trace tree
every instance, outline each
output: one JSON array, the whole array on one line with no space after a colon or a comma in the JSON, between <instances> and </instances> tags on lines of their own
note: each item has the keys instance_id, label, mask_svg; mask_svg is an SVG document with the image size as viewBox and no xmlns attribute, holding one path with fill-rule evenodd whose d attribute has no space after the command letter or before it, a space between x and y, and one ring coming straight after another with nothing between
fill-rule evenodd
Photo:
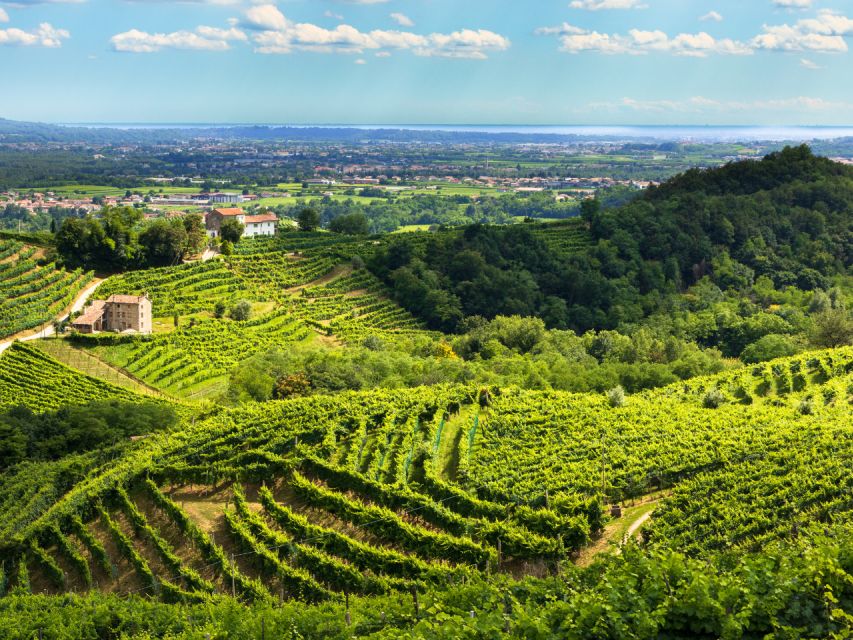
<instances>
[{"instance_id":1,"label":"tree","mask_svg":"<svg viewBox=\"0 0 853 640\"><path fill-rule=\"evenodd\" d=\"M740 358L744 363L751 364L788 356L794 355L798 350L789 336L777 334L768 334L747 346L741 354Z\"/></svg>"},{"instance_id":2,"label":"tree","mask_svg":"<svg viewBox=\"0 0 853 640\"><path fill-rule=\"evenodd\" d=\"M819 347L832 348L847 345L853 343L853 318L849 312L843 308L835 308L816 314L813 318L813 329L810 337L813 344Z\"/></svg>"},{"instance_id":3,"label":"tree","mask_svg":"<svg viewBox=\"0 0 853 640\"><path fill-rule=\"evenodd\" d=\"M304 373L297 373L286 375L279 378L275 383L272 394L273 399L284 399L296 396L301 396L307 394L310 390L311 385L309 380Z\"/></svg>"},{"instance_id":4,"label":"tree","mask_svg":"<svg viewBox=\"0 0 853 640\"><path fill-rule=\"evenodd\" d=\"M201 215L195 213L191 213L183 217L183 222L187 237L187 243L186 252L191 255L196 255L201 253L204 249L207 237L204 221Z\"/></svg>"},{"instance_id":5,"label":"tree","mask_svg":"<svg viewBox=\"0 0 853 640\"><path fill-rule=\"evenodd\" d=\"M336 233L351 235L367 235L369 232L369 225L367 217L362 213L353 213L341 215L333 219L329 224L329 230Z\"/></svg>"},{"instance_id":6,"label":"tree","mask_svg":"<svg viewBox=\"0 0 853 640\"><path fill-rule=\"evenodd\" d=\"M188 234L182 221L178 219L166 220L161 218L154 221L139 235L139 243L143 252L145 264L153 267L174 265L183 258L188 244Z\"/></svg>"},{"instance_id":7,"label":"tree","mask_svg":"<svg viewBox=\"0 0 853 640\"><path fill-rule=\"evenodd\" d=\"M249 302L245 300L240 300L235 304L230 313L232 319L236 321L244 321L248 320L251 314L251 306Z\"/></svg>"},{"instance_id":8,"label":"tree","mask_svg":"<svg viewBox=\"0 0 853 640\"><path fill-rule=\"evenodd\" d=\"M220 319L225 315L227 309L225 303L220 300L215 303L213 310L213 314L215 318Z\"/></svg>"},{"instance_id":9,"label":"tree","mask_svg":"<svg viewBox=\"0 0 853 640\"><path fill-rule=\"evenodd\" d=\"M297 221L300 231L307 232L315 231L320 226L320 215L318 211L311 207L305 207L297 214Z\"/></svg>"},{"instance_id":10,"label":"tree","mask_svg":"<svg viewBox=\"0 0 853 640\"><path fill-rule=\"evenodd\" d=\"M244 232L245 228L238 220L230 218L223 221L220 228L220 235L223 241L226 241L235 244L239 242Z\"/></svg>"}]
</instances>

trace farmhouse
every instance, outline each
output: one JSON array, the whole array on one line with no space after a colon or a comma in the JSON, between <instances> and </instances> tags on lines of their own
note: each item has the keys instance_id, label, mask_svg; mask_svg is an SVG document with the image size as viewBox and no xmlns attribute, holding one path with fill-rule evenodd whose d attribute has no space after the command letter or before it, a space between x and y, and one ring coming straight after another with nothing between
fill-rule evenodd
<instances>
[{"instance_id":1,"label":"farmhouse","mask_svg":"<svg viewBox=\"0 0 853 640\"><path fill-rule=\"evenodd\" d=\"M78 318L71 323L71 327L81 333L94 333L100 331L129 332L144 334L152 334L152 305L147 296L119 295L113 295L106 300L94 300Z\"/></svg>"},{"instance_id":2,"label":"farmhouse","mask_svg":"<svg viewBox=\"0 0 853 640\"><path fill-rule=\"evenodd\" d=\"M208 235L215 238L221 235L221 225L227 219L234 219L244 226L243 237L266 236L274 236L277 228L278 218L273 214L247 215L244 209L236 208L215 208L208 213L206 219L206 226Z\"/></svg>"},{"instance_id":3,"label":"farmhouse","mask_svg":"<svg viewBox=\"0 0 853 640\"><path fill-rule=\"evenodd\" d=\"M265 214L246 216L244 221L245 227L243 237L266 236L275 236L278 219L276 214Z\"/></svg>"}]
</instances>

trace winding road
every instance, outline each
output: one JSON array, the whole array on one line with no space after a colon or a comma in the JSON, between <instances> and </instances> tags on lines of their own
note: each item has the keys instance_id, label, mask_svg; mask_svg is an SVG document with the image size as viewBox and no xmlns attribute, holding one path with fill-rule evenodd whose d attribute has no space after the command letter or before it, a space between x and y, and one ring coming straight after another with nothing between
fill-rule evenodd
<instances>
[{"instance_id":1,"label":"winding road","mask_svg":"<svg viewBox=\"0 0 853 640\"><path fill-rule=\"evenodd\" d=\"M54 335L55 331L52 321L43 326L40 330L33 332L31 330L13 335L0 343L0 353L2 353L12 345L16 340L23 341L30 341L45 338ZM60 321L66 320L71 315L82 310L94 292L106 279L99 279L95 278L88 286L79 293L68 312L57 318Z\"/></svg>"}]
</instances>

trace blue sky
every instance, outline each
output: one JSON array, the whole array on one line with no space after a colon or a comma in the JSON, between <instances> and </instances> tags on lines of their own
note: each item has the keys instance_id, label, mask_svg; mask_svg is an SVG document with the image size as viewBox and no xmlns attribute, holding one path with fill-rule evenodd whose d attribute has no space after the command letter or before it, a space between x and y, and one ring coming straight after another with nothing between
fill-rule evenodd
<instances>
[{"instance_id":1,"label":"blue sky","mask_svg":"<svg viewBox=\"0 0 853 640\"><path fill-rule=\"evenodd\" d=\"M539 124L796 124L853 125L853 77L849 47L853 41L853 4L848 0L284 0L198 0L183 2L160 0L0 0L0 70L3 80L0 117L57 122L178 122Z\"/></svg>"}]
</instances>

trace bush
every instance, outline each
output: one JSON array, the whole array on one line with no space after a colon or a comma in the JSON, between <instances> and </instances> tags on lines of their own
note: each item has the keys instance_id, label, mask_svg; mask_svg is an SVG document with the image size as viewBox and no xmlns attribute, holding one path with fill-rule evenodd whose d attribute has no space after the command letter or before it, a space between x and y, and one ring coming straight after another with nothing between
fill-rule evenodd
<instances>
[{"instance_id":1,"label":"bush","mask_svg":"<svg viewBox=\"0 0 853 640\"><path fill-rule=\"evenodd\" d=\"M777 334L769 334L764 336L747 346L742 352L739 358L745 363L752 364L778 358L791 356L797 353L798 349L789 336Z\"/></svg>"},{"instance_id":2,"label":"bush","mask_svg":"<svg viewBox=\"0 0 853 640\"><path fill-rule=\"evenodd\" d=\"M624 389L620 386L616 386L608 391L606 395L610 406L616 408L624 406L625 402L625 394Z\"/></svg>"},{"instance_id":3,"label":"bush","mask_svg":"<svg viewBox=\"0 0 853 640\"><path fill-rule=\"evenodd\" d=\"M213 312L214 318L220 319L224 317L227 309L226 304L222 301L217 301L214 306Z\"/></svg>"},{"instance_id":4,"label":"bush","mask_svg":"<svg viewBox=\"0 0 853 640\"><path fill-rule=\"evenodd\" d=\"M304 373L297 373L283 376L277 380L273 389L272 397L275 399L284 399L307 394L310 390L311 385L309 380Z\"/></svg>"},{"instance_id":5,"label":"bush","mask_svg":"<svg viewBox=\"0 0 853 640\"><path fill-rule=\"evenodd\" d=\"M703 406L708 409L715 409L722 405L725 401L725 398L723 394L720 390L715 388L708 391L704 396L702 402Z\"/></svg>"},{"instance_id":6,"label":"bush","mask_svg":"<svg viewBox=\"0 0 853 640\"><path fill-rule=\"evenodd\" d=\"M245 300L241 300L235 304L230 313L232 319L236 321L245 321L249 319L251 314L251 306L249 302Z\"/></svg>"},{"instance_id":7,"label":"bush","mask_svg":"<svg viewBox=\"0 0 853 640\"><path fill-rule=\"evenodd\" d=\"M800 401L798 406L798 410L800 414L807 415L812 415L814 411L814 401L810 398L805 398Z\"/></svg>"}]
</instances>

